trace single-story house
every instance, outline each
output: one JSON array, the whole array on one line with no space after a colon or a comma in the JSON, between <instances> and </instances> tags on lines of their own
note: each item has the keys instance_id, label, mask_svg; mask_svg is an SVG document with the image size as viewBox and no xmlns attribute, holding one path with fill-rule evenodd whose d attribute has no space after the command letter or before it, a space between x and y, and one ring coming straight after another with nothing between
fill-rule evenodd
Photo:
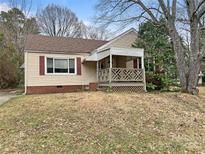
<instances>
[{"instance_id":1,"label":"single-story house","mask_svg":"<svg viewBox=\"0 0 205 154\"><path fill-rule=\"evenodd\" d=\"M107 89L111 89L114 91L146 91L145 73L144 64L144 50L142 49L132 47L133 42L137 39L137 31L133 28L109 41L95 40L76 38L54 37L39 35L28 35L26 40L25 49L25 61L24 65L25 71L25 93L28 94L45 93L68 92L87 90Z\"/></svg>"}]
</instances>

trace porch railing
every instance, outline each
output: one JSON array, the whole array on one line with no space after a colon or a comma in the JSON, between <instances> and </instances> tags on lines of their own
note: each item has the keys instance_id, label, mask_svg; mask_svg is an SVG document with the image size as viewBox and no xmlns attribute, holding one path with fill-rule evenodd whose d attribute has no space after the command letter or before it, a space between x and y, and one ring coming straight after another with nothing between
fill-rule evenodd
<instances>
[{"instance_id":1,"label":"porch railing","mask_svg":"<svg viewBox=\"0 0 205 154\"><path fill-rule=\"evenodd\" d=\"M107 69L102 69L98 71L98 81L101 82L109 82L109 78L111 78L109 76L110 68L105 68Z\"/></svg>"},{"instance_id":2,"label":"porch railing","mask_svg":"<svg viewBox=\"0 0 205 154\"><path fill-rule=\"evenodd\" d=\"M144 80L144 76L143 71L145 70L141 69L136 69L120 68L106 68L108 69L103 69L99 70L98 75L98 81L101 82L111 82L109 81L118 82L143 82Z\"/></svg>"}]
</instances>

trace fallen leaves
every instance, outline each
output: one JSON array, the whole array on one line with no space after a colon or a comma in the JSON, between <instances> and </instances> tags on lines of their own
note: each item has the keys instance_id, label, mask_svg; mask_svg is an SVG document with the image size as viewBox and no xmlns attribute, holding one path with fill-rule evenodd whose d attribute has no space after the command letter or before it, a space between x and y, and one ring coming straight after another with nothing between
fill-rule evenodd
<instances>
[{"instance_id":1,"label":"fallen leaves","mask_svg":"<svg viewBox=\"0 0 205 154\"><path fill-rule=\"evenodd\" d=\"M11 101L0 108L0 153L93 153L182 153L205 152L205 96L198 97L179 93L140 94L134 93L120 93L86 92L78 93L59 94L45 95L33 95L20 97Z\"/></svg>"}]
</instances>

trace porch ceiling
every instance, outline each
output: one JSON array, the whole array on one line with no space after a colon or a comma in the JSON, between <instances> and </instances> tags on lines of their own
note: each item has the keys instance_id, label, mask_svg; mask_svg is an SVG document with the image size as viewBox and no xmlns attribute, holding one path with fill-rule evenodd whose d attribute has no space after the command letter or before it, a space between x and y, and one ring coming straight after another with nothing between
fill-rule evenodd
<instances>
[{"instance_id":1,"label":"porch ceiling","mask_svg":"<svg viewBox=\"0 0 205 154\"><path fill-rule=\"evenodd\" d=\"M140 57L144 58L144 49L136 48L117 48L111 47L113 48L109 48L101 51L97 51L92 54L91 55L86 57L85 60L86 61L98 61L104 58L109 56L110 55L128 56L136 57Z\"/></svg>"}]
</instances>

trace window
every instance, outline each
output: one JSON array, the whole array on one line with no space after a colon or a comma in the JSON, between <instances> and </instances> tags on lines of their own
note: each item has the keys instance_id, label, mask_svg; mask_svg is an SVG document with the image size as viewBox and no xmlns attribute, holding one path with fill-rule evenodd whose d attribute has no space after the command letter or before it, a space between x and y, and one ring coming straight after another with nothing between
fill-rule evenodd
<instances>
[{"instance_id":1,"label":"window","mask_svg":"<svg viewBox=\"0 0 205 154\"><path fill-rule=\"evenodd\" d=\"M75 59L69 59L69 73L75 73Z\"/></svg>"},{"instance_id":2,"label":"window","mask_svg":"<svg viewBox=\"0 0 205 154\"><path fill-rule=\"evenodd\" d=\"M55 73L68 73L68 60L66 59L57 59L53 60L55 61Z\"/></svg>"},{"instance_id":3,"label":"window","mask_svg":"<svg viewBox=\"0 0 205 154\"><path fill-rule=\"evenodd\" d=\"M47 69L46 69L48 74L75 74L76 70L75 72L75 60L74 58L70 59L63 59L47 58Z\"/></svg>"},{"instance_id":4,"label":"window","mask_svg":"<svg viewBox=\"0 0 205 154\"><path fill-rule=\"evenodd\" d=\"M47 58L47 73L53 73L53 58Z\"/></svg>"}]
</instances>

